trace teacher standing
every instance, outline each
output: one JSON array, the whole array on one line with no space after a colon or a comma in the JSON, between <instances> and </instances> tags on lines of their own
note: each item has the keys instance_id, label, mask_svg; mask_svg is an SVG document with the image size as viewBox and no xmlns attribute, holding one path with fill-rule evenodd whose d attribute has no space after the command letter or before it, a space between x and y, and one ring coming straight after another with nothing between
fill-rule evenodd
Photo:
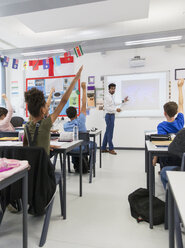
<instances>
[{"instance_id":1,"label":"teacher standing","mask_svg":"<svg viewBox=\"0 0 185 248\"><path fill-rule=\"evenodd\" d=\"M121 108L116 107L118 106L127 101L128 101L128 96L124 98L121 103L116 103L114 99L114 95L116 87L117 86L113 83L112 83L108 85L108 89L109 93L108 94L105 98L104 103L104 108L106 113L105 118L106 126L106 130L104 136L102 148L102 152L108 152L113 155L115 155L117 154L114 149L113 142L112 143L114 127L115 115L116 112L121 112ZM109 150L107 150L107 143L109 146Z\"/></svg>"}]
</instances>

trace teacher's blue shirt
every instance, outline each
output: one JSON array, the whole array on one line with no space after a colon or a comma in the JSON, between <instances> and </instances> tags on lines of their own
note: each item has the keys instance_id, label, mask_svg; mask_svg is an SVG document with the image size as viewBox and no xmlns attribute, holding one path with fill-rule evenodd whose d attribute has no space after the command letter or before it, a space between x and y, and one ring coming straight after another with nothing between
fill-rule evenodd
<instances>
[{"instance_id":1,"label":"teacher's blue shirt","mask_svg":"<svg viewBox=\"0 0 185 248\"><path fill-rule=\"evenodd\" d=\"M178 114L174 121L172 122L170 122L164 121L159 124L157 128L158 132L158 134L165 134L172 133L176 133L184 127L184 114L182 113L178 113Z\"/></svg>"}]
</instances>

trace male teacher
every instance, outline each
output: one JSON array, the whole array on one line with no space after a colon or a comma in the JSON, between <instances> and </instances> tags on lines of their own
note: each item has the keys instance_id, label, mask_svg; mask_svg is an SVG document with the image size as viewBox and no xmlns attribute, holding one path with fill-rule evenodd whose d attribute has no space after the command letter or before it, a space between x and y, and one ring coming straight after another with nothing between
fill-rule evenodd
<instances>
[{"instance_id":1,"label":"male teacher","mask_svg":"<svg viewBox=\"0 0 185 248\"><path fill-rule=\"evenodd\" d=\"M115 155L117 154L114 149L113 142L112 143L114 127L115 113L121 111L121 109L117 107L123 103L128 101L128 96L124 98L121 103L115 103L114 96L116 85L113 83L112 83L108 85L108 88L109 92L105 98L104 103L104 108L106 113L105 117L106 125L106 130L104 136L102 148L102 152L108 152L113 155ZM107 142L109 146L109 150L107 150Z\"/></svg>"}]
</instances>

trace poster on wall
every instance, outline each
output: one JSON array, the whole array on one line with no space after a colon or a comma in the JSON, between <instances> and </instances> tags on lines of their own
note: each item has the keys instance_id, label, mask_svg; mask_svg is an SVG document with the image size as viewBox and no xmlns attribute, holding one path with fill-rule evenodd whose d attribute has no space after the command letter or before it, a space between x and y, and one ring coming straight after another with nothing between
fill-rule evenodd
<instances>
[{"instance_id":1,"label":"poster on wall","mask_svg":"<svg viewBox=\"0 0 185 248\"><path fill-rule=\"evenodd\" d=\"M89 76L88 78L87 93L87 104L89 108L95 107L96 106L95 97L95 76Z\"/></svg>"},{"instance_id":2,"label":"poster on wall","mask_svg":"<svg viewBox=\"0 0 185 248\"><path fill-rule=\"evenodd\" d=\"M26 81L26 90L30 90L31 88L35 87L40 90L43 91L46 101L50 93L50 91L53 87L56 91L53 93L50 107L49 112L50 114L54 112L60 101L65 92L71 83L75 75L71 75L67 76L50 77L42 78L27 78ZM77 115L81 114L80 113L80 93L79 95L80 89L80 79L76 84L70 96L68 101L61 112L59 116L67 116L66 113L66 109L70 106L74 106L77 110ZM26 106L26 115L28 118L28 111Z\"/></svg>"},{"instance_id":3,"label":"poster on wall","mask_svg":"<svg viewBox=\"0 0 185 248\"><path fill-rule=\"evenodd\" d=\"M104 88L96 88L96 106L98 110L103 110L104 102Z\"/></svg>"},{"instance_id":4,"label":"poster on wall","mask_svg":"<svg viewBox=\"0 0 185 248\"><path fill-rule=\"evenodd\" d=\"M11 81L10 88L10 96L12 107L13 105L14 112L19 113L19 104L18 104L20 101L19 90L19 86L18 81Z\"/></svg>"}]
</instances>

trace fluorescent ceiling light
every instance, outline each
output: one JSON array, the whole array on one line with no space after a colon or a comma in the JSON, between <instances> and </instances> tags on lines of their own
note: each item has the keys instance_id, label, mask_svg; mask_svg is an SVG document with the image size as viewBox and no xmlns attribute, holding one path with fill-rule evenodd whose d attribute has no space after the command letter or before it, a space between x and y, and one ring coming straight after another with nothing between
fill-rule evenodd
<instances>
[{"instance_id":1,"label":"fluorescent ceiling light","mask_svg":"<svg viewBox=\"0 0 185 248\"><path fill-rule=\"evenodd\" d=\"M55 50L51 50L41 51L31 52L21 53L21 55L26 56L42 55L51 54L64 53L67 51L63 49L57 49Z\"/></svg>"},{"instance_id":2,"label":"fluorescent ceiling light","mask_svg":"<svg viewBox=\"0 0 185 248\"><path fill-rule=\"evenodd\" d=\"M173 36L169 37L157 38L151 39L137 40L133 41L129 41L125 42L125 45L128 46L143 44L156 43L163 42L172 41L181 40L182 38L182 36Z\"/></svg>"}]
</instances>

